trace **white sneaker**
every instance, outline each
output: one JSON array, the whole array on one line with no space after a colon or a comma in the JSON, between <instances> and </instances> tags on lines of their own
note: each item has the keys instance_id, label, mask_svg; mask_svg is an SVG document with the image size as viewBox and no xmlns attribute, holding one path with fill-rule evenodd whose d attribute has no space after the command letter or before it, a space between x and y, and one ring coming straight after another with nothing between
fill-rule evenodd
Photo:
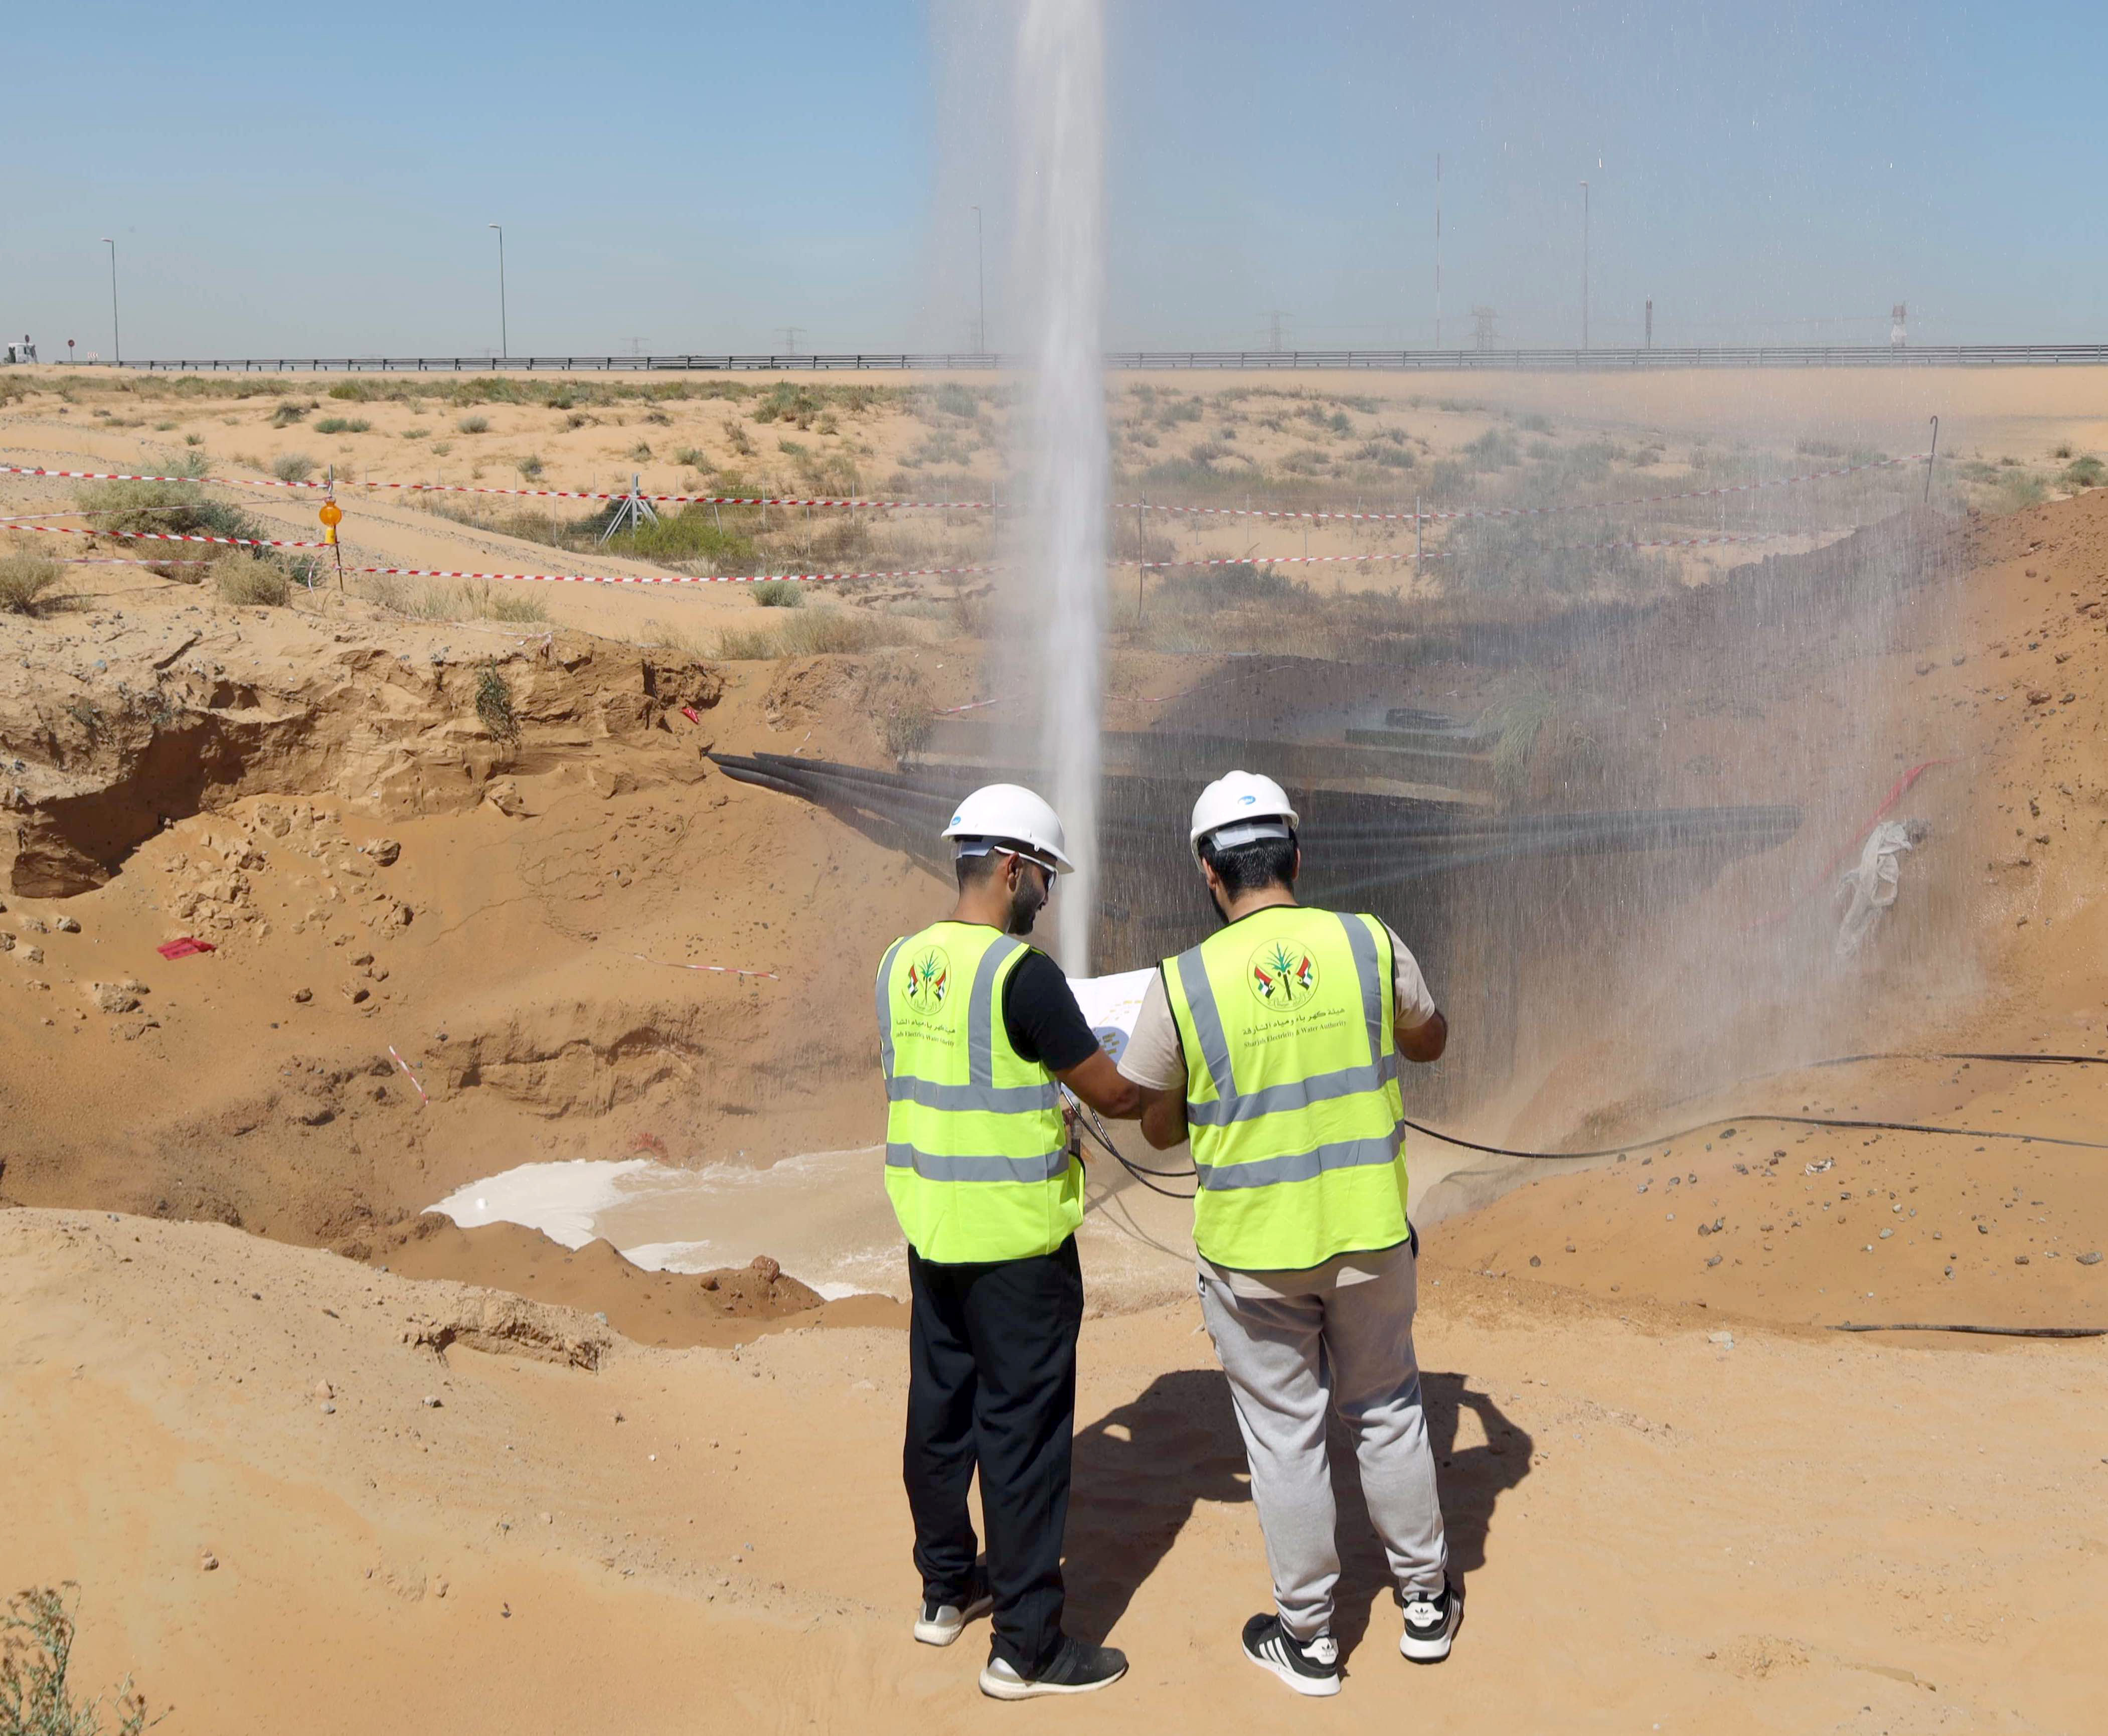
<instances>
[{"instance_id":1,"label":"white sneaker","mask_svg":"<svg viewBox=\"0 0 2108 1736\"><path fill-rule=\"evenodd\" d=\"M1435 1662L1447 1658L1462 1618L1463 1594L1461 1589L1446 1581L1439 1594L1399 1594L1403 1612L1403 1628L1399 1644L1401 1656L1417 1662Z\"/></svg>"},{"instance_id":2,"label":"white sneaker","mask_svg":"<svg viewBox=\"0 0 2108 1736\"><path fill-rule=\"evenodd\" d=\"M941 1603L926 1598L921 1606L912 1633L917 1642L935 1646L948 1646L957 1639L968 1622L992 1612L993 1601L984 1569L977 1567L971 1571L965 1599L962 1603Z\"/></svg>"}]
</instances>

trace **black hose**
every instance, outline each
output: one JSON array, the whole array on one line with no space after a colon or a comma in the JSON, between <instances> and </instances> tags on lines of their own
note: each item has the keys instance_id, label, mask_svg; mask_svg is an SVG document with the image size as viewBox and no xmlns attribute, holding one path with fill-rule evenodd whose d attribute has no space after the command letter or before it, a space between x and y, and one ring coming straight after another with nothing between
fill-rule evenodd
<instances>
[{"instance_id":1,"label":"black hose","mask_svg":"<svg viewBox=\"0 0 2108 1736\"><path fill-rule=\"evenodd\" d=\"M1764 1122L1862 1130L1891 1130L1936 1135L2014 1141L2096 1150L2108 1150L2108 1142L1997 1130L1945 1127L1880 1120L1840 1118L1756 1112L1720 1116L1616 1147L1577 1152L1544 1152L1502 1148L1465 1139L1406 1119L1403 1125L1448 1144L1492 1155L1534 1161L1585 1160L1621 1155L1669 1142L1714 1127L1743 1122Z\"/></svg>"},{"instance_id":2,"label":"black hose","mask_svg":"<svg viewBox=\"0 0 2108 1736\"><path fill-rule=\"evenodd\" d=\"M1759 1121L1860 1130L1883 1130L2048 1144L2081 1149L2108 1150L2108 1143L2011 1131L1944 1127L1889 1121L1757 1113L1723 1116L1616 1147L1577 1152L1548 1152L1499 1147L1473 1141L1403 1118L1405 1127L1447 1144L1484 1153L1528 1161L1580 1161L1624 1155L1718 1126ZM2058 1054L2044 1055L1991 1052L1871 1053L1804 1064L1811 1067L1878 1060L1913 1059L1961 1059L2017 1063L2108 1064L2108 1057ZM1137 1179L1182 1177L1189 1172L1151 1170L1137 1166L1119 1152L1093 1115L1087 1121L1079 1105L1079 1122L1105 1150ZM1178 1199L1193 1197L1154 1187L1152 1190Z\"/></svg>"},{"instance_id":3,"label":"black hose","mask_svg":"<svg viewBox=\"0 0 2108 1736\"><path fill-rule=\"evenodd\" d=\"M2108 1336L2108 1328L1998 1327L1970 1324L1939 1324L1914 1323L1879 1324L1845 1323L1831 1326L1830 1330L1851 1332L1923 1331L2043 1339L2085 1339Z\"/></svg>"},{"instance_id":4,"label":"black hose","mask_svg":"<svg viewBox=\"0 0 2108 1736\"><path fill-rule=\"evenodd\" d=\"M1191 1175L1197 1183L1197 1173L1191 1170L1166 1170L1147 1168L1126 1158L1113 1143L1101 1119L1064 1086L1064 1093L1074 1107L1075 1125L1146 1188L1167 1198L1188 1202L1195 1197L1194 1193L1181 1193L1159 1186L1150 1178L1178 1179Z\"/></svg>"}]
</instances>

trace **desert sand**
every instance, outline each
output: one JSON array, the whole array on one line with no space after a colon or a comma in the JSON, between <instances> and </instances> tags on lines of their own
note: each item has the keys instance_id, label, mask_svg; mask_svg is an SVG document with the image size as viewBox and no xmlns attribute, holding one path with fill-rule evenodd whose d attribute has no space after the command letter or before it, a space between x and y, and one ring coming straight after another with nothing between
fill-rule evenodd
<instances>
[{"instance_id":1,"label":"desert sand","mask_svg":"<svg viewBox=\"0 0 2108 1736\"><path fill-rule=\"evenodd\" d=\"M1132 1679L1084 1705L1019 1713L975 1693L982 1630L947 1653L916 1647L899 1456L903 1295L870 1146L881 1121L865 963L942 898L932 876L830 815L723 776L710 747L888 764L888 706L980 698L983 641L942 585L894 599L898 643L826 656L724 656L717 635L768 620L729 586L658 593L547 586L540 619L426 614L355 589L259 609L124 568L77 567L68 608L0 619L0 1589L79 1583L79 1688L135 1675L170 1731L488 1728L964 1729L1049 1715L1101 1729L1248 1727L1306 1715L1236 1659L1236 1628L1268 1595L1233 1423L1193 1301L1183 1207L1094 1169L1070 1572L1074 1626L1129 1651ZM2108 1141L2108 1066L1921 1060L1804 1065L1874 1049L2107 1056L2108 493L2090 489L2001 512L1944 506L1907 525L1939 558L1864 673L1888 697L1881 742L1931 834L1890 917L1896 960L1786 1031L1727 1026L1696 1066L1678 1036L1689 982L1624 985L1617 1021L1526 1035L1513 1088L1445 1130L1550 1152L1640 1141L1620 1158L1514 1162L1413 1136L1414 1206L1425 1237L1420 1337L1467 1621L1447 1666L1406 1666L1372 1544L1344 1490L1345 1691L1328 1718L1476 1730L2092 1731L2108 1721L2108 1692L2088 1641L2108 1585L2100 1387L2108 1341L1837 1333L1843 1322L2108 1327L2108 1152L1763 1121L1800 1112ZM1632 446L1659 428L1677 459L1696 427L1792 458L1795 429L1849 444L1936 412L1960 450L2053 477L2055 448L2104 442L2090 376L2007 373L1467 382L1471 409L1439 409L1428 384L1355 379L1357 440L1390 414L1452 452L1527 413ZM1883 796L1887 777L1789 788L1827 726L1817 619L1753 653L1755 713L1719 717L1664 687L1675 746L1645 766L1650 800L1806 800L1803 834L1691 891L1687 915L1724 928L1772 913L1798 945L1825 920L1828 863ZM502 1223L462 1230L426 1208L520 1164L585 1160L702 1177L810 1162L825 1196L772 1193L718 1247L705 1190L691 1220L624 1206L624 1245L694 1243L693 1271L659 1271ZM268 462L270 400L121 407L55 390L0 408L8 462L132 469L189 431ZM1308 673L1133 634L1115 648L1119 726L1268 728L1293 719ZM726 474L727 406L706 401L615 433L542 407L492 407L488 442L546 446L555 486L705 476L619 454L694 439ZM393 504L359 505L358 547L403 565L640 571ZM933 427L885 401L835 437L881 482ZM345 445L371 475L403 424L444 434L460 412L385 401ZM1830 584L1868 543L1732 571L1722 588ZM1718 626L1702 589L1662 620L1701 656ZM518 728L501 740L475 703L486 669L503 674ZM1437 662L1410 679L1477 703L1471 670ZM994 428L947 474L998 482ZM20 512L74 498L43 480L7 485ZM188 933L216 950L166 959L155 948Z\"/></svg>"}]
</instances>

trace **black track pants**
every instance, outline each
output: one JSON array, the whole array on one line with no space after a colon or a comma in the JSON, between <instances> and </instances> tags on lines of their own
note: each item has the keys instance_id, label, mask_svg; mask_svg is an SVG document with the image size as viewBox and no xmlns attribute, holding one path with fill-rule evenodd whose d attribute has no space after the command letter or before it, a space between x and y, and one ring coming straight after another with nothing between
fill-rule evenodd
<instances>
[{"instance_id":1,"label":"black track pants","mask_svg":"<svg viewBox=\"0 0 2108 1736\"><path fill-rule=\"evenodd\" d=\"M980 1472L989 1575L994 1602L992 1653L1029 1677L1050 1662L1059 1646L1065 1591L1061 1565L1070 1484L1076 1347L1083 1301L1080 1266L1074 1238L1051 1255L985 1265L934 1264L908 1252L913 1301L903 1478L916 1527L915 1557L926 1598L956 1603L964 1592L977 1549L966 1498L976 1464Z\"/></svg>"}]
</instances>

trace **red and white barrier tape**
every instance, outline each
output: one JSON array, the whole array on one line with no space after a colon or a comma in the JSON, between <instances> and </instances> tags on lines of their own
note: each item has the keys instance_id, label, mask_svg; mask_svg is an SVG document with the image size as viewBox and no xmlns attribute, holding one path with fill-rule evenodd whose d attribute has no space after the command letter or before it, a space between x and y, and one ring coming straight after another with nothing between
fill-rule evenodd
<instances>
[{"instance_id":1,"label":"red and white barrier tape","mask_svg":"<svg viewBox=\"0 0 2108 1736\"><path fill-rule=\"evenodd\" d=\"M421 1102L429 1107L429 1099L416 1074L391 1043L388 1047L390 1054L408 1078L417 1091Z\"/></svg>"},{"instance_id":2,"label":"red and white barrier tape","mask_svg":"<svg viewBox=\"0 0 2108 1736\"><path fill-rule=\"evenodd\" d=\"M1396 552L1380 551L1357 554L1282 557L1249 555L1146 561L1120 561L1110 563L1122 567L1154 570L1172 568L1243 566L1270 567L1285 565L1349 564L1378 561L1410 561L1417 558L1412 550ZM1428 551L1421 558L1437 558L1439 552Z\"/></svg>"},{"instance_id":3,"label":"red and white barrier tape","mask_svg":"<svg viewBox=\"0 0 2108 1736\"><path fill-rule=\"evenodd\" d=\"M1754 482L1606 502L1568 503L1536 507L1392 512L1352 512L1174 506L1142 503L1118 503L1119 510L1144 510L1180 516L1218 516L1284 520L1414 523L1543 516L1572 512L1612 510L1759 491L1926 461L1930 454L1920 453Z\"/></svg>"},{"instance_id":4,"label":"red and white barrier tape","mask_svg":"<svg viewBox=\"0 0 2108 1736\"><path fill-rule=\"evenodd\" d=\"M353 488L401 492L444 492L539 498L616 501L635 498L655 503L685 503L740 506L818 507L887 510L993 510L996 503L984 501L941 502L885 500L863 498L723 497L684 494L646 494L633 496L628 491L579 491L433 483L363 480L340 477L333 480L169 476L79 471L0 464L0 473L29 477L196 484L249 488L319 490Z\"/></svg>"},{"instance_id":5,"label":"red and white barrier tape","mask_svg":"<svg viewBox=\"0 0 2108 1736\"><path fill-rule=\"evenodd\" d=\"M1802 530L1745 533L1734 533L1677 539L1617 542L1574 546L1601 548L1626 547L1642 549L1692 547L1725 543L1737 543L1822 534Z\"/></svg>"},{"instance_id":6,"label":"red and white barrier tape","mask_svg":"<svg viewBox=\"0 0 2108 1736\"><path fill-rule=\"evenodd\" d=\"M38 523L18 523L11 527L16 530L88 536L155 540L254 548L322 548L334 546L324 542L236 538L201 534L124 530L81 526L63 526Z\"/></svg>"},{"instance_id":7,"label":"red and white barrier tape","mask_svg":"<svg viewBox=\"0 0 2108 1736\"><path fill-rule=\"evenodd\" d=\"M1108 698L1124 702L1155 705L1168 703L1196 692L1254 675L1268 674L1292 666L1284 662L1259 670L1239 669L1204 683L1164 696L1128 695L1109 695ZM953 715L1007 702L1012 696L997 697L966 705L940 709L930 715L939 716Z\"/></svg>"},{"instance_id":8,"label":"red and white barrier tape","mask_svg":"<svg viewBox=\"0 0 2108 1736\"><path fill-rule=\"evenodd\" d=\"M633 953L629 956L647 963L693 972L732 975L739 977L781 981L778 974L772 971L757 971L718 966L657 960L643 954Z\"/></svg>"},{"instance_id":9,"label":"red and white barrier tape","mask_svg":"<svg viewBox=\"0 0 2108 1736\"><path fill-rule=\"evenodd\" d=\"M0 464L0 474L72 480L131 480L270 489L318 490L354 488L406 493L441 492L532 498L613 501L637 498L655 503L796 507L879 510L996 511L1002 503L986 501L915 501L850 497L724 497L672 493L632 495L626 491L579 491L418 482L373 481L340 478L330 481L78 471ZM1178 516L1250 517L1290 521L1408 523L1542 516L1570 512L1610 510L1754 492L1926 461L1930 454L1918 453L1754 482L1606 502L1569 503L1537 507L1391 512L1307 511L1173 505L1146 502L1115 502L1114 510L1154 512Z\"/></svg>"},{"instance_id":10,"label":"red and white barrier tape","mask_svg":"<svg viewBox=\"0 0 2108 1736\"><path fill-rule=\"evenodd\" d=\"M775 583L811 583L891 579L919 576L947 576L994 572L1004 570L991 565L940 569L921 569L886 572L856 572L727 575L597 575L481 572L377 566L346 566L346 573L478 580L511 580L625 585L733 584Z\"/></svg>"},{"instance_id":11,"label":"red and white barrier tape","mask_svg":"<svg viewBox=\"0 0 2108 1736\"><path fill-rule=\"evenodd\" d=\"M1304 564L1351 564L1377 561L1406 561L1453 557L1454 550L1427 550L1417 555L1411 551L1382 551L1356 554L1286 557L1250 555L1141 562L1123 561L1113 564L1153 570L1181 567L1214 567L1242 565L1268 567ZM1617 539L1593 543L1557 545L1542 552L1550 553L1577 549L1628 548L1647 549L1752 542L1822 534L1801 530L1761 532L1732 533L1676 539L1646 540Z\"/></svg>"},{"instance_id":12,"label":"red and white barrier tape","mask_svg":"<svg viewBox=\"0 0 2108 1736\"><path fill-rule=\"evenodd\" d=\"M796 584L887 580L924 576L958 576L1007 571L1003 565L989 564L957 567L886 571L741 575L601 575L488 572L372 566L346 566L346 573L445 579L633 585ZM1280 557L1240 556L1145 562L1124 561L1112 564L1152 570L1237 566L1269 566L1308 564L1359 564L1380 561L1405 561L1417 559L1411 552L1379 552L1348 555ZM1579 548L1674 547L1768 539L1804 533L1777 532L1691 539L1674 542L1612 543L1573 545ZM1421 559L1443 558L1444 551L1428 551Z\"/></svg>"}]
</instances>

